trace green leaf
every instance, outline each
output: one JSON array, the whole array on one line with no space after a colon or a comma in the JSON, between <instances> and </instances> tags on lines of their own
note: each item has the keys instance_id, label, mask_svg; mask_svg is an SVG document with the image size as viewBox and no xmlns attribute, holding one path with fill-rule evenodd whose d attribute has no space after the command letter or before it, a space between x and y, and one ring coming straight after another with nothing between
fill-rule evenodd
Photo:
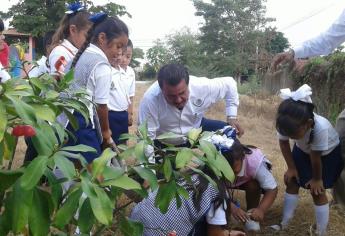
<instances>
[{"instance_id":1,"label":"green leaf","mask_svg":"<svg viewBox=\"0 0 345 236\"><path fill-rule=\"evenodd\" d=\"M90 199L86 198L81 207L79 212L78 225L81 232L85 234L89 234L92 229L93 226L96 222L96 220L91 207Z\"/></svg>"},{"instance_id":2,"label":"green leaf","mask_svg":"<svg viewBox=\"0 0 345 236\"><path fill-rule=\"evenodd\" d=\"M198 139L200 134L201 134L202 130L201 126L200 128L196 129L196 128L191 129L188 133L187 135L189 142L192 145L190 146L194 146Z\"/></svg>"},{"instance_id":3,"label":"green leaf","mask_svg":"<svg viewBox=\"0 0 345 236\"><path fill-rule=\"evenodd\" d=\"M170 159L169 157L165 157L164 159L163 170L165 178L167 181L168 182L169 182L172 175L172 171L173 171Z\"/></svg>"},{"instance_id":4,"label":"green leaf","mask_svg":"<svg viewBox=\"0 0 345 236\"><path fill-rule=\"evenodd\" d=\"M78 130L79 128L79 124L76 117L67 109L63 107L62 108L63 111L67 117L69 122L74 130Z\"/></svg>"},{"instance_id":5,"label":"green leaf","mask_svg":"<svg viewBox=\"0 0 345 236\"><path fill-rule=\"evenodd\" d=\"M144 123L143 121L143 123L139 125L138 130L140 137L145 140L148 140L148 128L146 120Z\"/></svg>"},{"instance_id":6,"label":"green leaf","mask_svg":"<svg viewBox=\"0 0 345 236\"><path fill-rule=\"evenodd\" d=\"M21 100L14 96L6 95L6 92L5 95L8 99L10 99L14 106L16 111L20 118L22 118L25 123L28 124L32 124L36 122L36 117L34 108Z\"/></svg>"},{"instance_id":7,"label":"green leaf","mask_svg":"<svg viewBox=\"0 0 345 236\"><path fill-rule=\"evenodd\" d=\"M2 158L6 160L10 160L13 157L15 149L17 142L17 141L16 137L13 136L6 132L5 131L4 138L0 144L0 158ZM1 159L0 159L1 161L3 160Z\"/></svg>"},{"instance_id":8,"label":"green leaf","mask_svg":"<svg viewBox=\"0 0 345 236\"><path fill-rule=\"evenodd\" d=\"M121 217L120 219L119 226L120 230L124 236L139 236L143 235L144 227L142 223L129 219L126 217Z\"/></svg>"},{"instance_id":9,"label":"green leaf","mask_svg":"<svg viewBox=\"0 0 345 236\"><path fill-rule=\"evenodd\" d=\"M56 147L57 147L58 143L54 128L46 122L42 122L36 126L35 125L36 135L31 138L32 141L36 150L39 155L51 156L54 152Z\"/></svg>"},{"instance_id":10,"label":"green leaf","mask_svg":"<svg viewBox=\"0 0 345 236\"><path fill-rule=\"evenodd\" d=\"M108 148L104 150L100 157L97 158L93 160L92 165L92 174L94 178L100 175L103 171L108 162L114 157L116 156L116 153L114 152L109 148Z\"/></svg>"},{"instance_id":11,"label":"green leaf","mask_svg":"<svg viewBox=\"0 0 345 236\"><path fill-rule=\"evenodd\" d=\"M79 202L79 200L82 194L82 192L81 188L76 188L71 192L69 193L67 198L62 206L57 212L54 219L53 224L59 229L63 229L64 226L69 223L74 215L78 208Z\"/></svg>"},{"instance_id":12,"label":"green leaf","mask_svg":"<svg viewBox=\"0 0 345 236\"><path fill-rule=\"evenodd\" d=\"M79 153L75 153L63 151L59 151L58 153L63 156L67 158L76 159L74 160L79 160L80 164L84 167L86 168L88 164L85 158Z\"/></svg>"},{"instance_id":13,"label":"green leaf","mask_svg":"<svg viewBox=\"0 0 345 236\"><path fill-rule=\"evenodd\" d=\"M74 146L67 146L60 149L64 151L81 152L89 152L96 153L97 151L97 150L89 146L81 144Z\"/></svg>"},{"instance_id":14,"label":"green leaf","mask_svg":"<svg viewBox=\"0 0 345 236\"><path fill-rule=\"evenodd\" d=\"M126 190L137 189L141 189L141 185L136 181L132 179L125 175L122 175L122 176L116 179L113 179L105 181L102 184L102 186L113 186L121 188Z\"/></svg>"},{"instance_id":15,"label":"green leaf","mask_svg":"<svg viewBox=\"0 0 345 236\"><path fill-rule=\"evenodd\" d=\"M53 90L48 90L45 95L46 99L50 100L54 100L59 97L60 94L57 92Z\"/></svg>"},{"instance_id":16,"label":"green leaf","mask_svg":"<svg viewBox=\"0 0 345 236\"><path fill-rule=\"evenodd\" d=\"M57 166L62 172L64 176L70 180L71 180L75 177L76 173L74 164L67 158L60 154L62 153L58 152L53 155L54 162Z\"/></svg>"},{"instance_id":17,"label":"green leaf","mask_svg":"<svg viewBox=\"0 0 345 236\"><path fill-rule=\"evenodd\" d=\"M141 141L135 145L135 156L139 162L140 163L146 163L147 161L146 157L145 156L145 143L143 140Z\"/></svg>"},{"instance_id":18,"label":"green leaf","mask_svg":"<svg viewBox=\"0 0 345 236\"><path fill-rule=\"evenodd\" d=\"M63 83L66 85L68 85L74 78L74 70L72 67L72 69L68 71L69 72L65 74L61 81Z\"/></svg>"},{"instance_id":19,"label":"green leaf","mask_svg":"<svg viewBox=\"0 0 345 236\"><path fill-rule=\"evenodd\" d=\"M4 200L4 212L2 212L2 214L0 218L0 235L9 235L9 231L11 230L12 224L12 218L14 206L14 201L13 192L9 192L6 194L6 198Z\"/></svg>"},{"instance_id":20,"label":"green leaf","mask_svg":"<svg viewBox=\"0 0 345 236\"><path fill-rule=\"evenodd\" d=\"M177 185L177 191L178 195L183 197L183 198L187 200L188 198L189 200L189 194L187 190L181 186L179 185Z\"/></svg>"},{"instance_id":21,"label":"green leaf","mask_svg":"<svg viewBox=\"0 0 345 236\"><path fill-rule=\"evenodd\" d=\"M21 187L26 190L29 190L35 187L44 173L47 167L48 160L48 156L38 156L32 161L30 163L25 169L23 176L21 178Z\"/></svg>"},{"instance_id":22,"label":"green leaf","mask_svg":"<svg viewBox=\"0 0 345 236\"><path fill-rule=\"evenodd\" d=\"M193 154L192 150L187 148L183 148L182 150L177 153L176 160L176 168L184 168L192 159L194 154Z\"/></svg>"},{"instance_id":23,"label":"green leaf","mask_svg":"<svg viewBox=\"0 0 345 236\"><path fill-rule=\"evenodd\" d=\"M235 175L229 163L224 156L218 153L216 157L216 165L218 169L222 172L225 178L231 182L233 182L235 178Z\"/></svg>"},{"instance_id":24,"label":"green leaf","mask_svg":"<svg viewBox=\"0 0 345 236\"><path fill-rule=\"evenodd\" d=\"M15 170L0 170L0 192L4 192L5 191L15 183L23 174L23 169L19 169Z\"/></svg>"},{"instance_id":25,"label":"green leaf","mask_svg":"<svg viewBox=\"0 0 345 236\"><path fill-rule=\"evenodd\" d=\"M0 142L2 141L4 137L4 133L6 132L7 122L7 117L6 108L3 102L0 99Z\"/></svg>"},{"instance_id":26,"label":"green leaf","mask_svg":"<svg viewBox=\"0 0 345 236\"><path fill-rule=\"evenodd\" d=\"M54 207L54 209L57 209L59 205L62 198L63 192L61 184L61 182L59 181L51 170L47 169L45 173L46 178L47 177L49 184L49 185L51 188L51 196Z\"/></svg>"},{"instance_id":27,"label":"green leaf","mask_svg":"<svg viewBox=\"0 0 345 236\"><path fill-rule=\"evenodd\" d=\"M174 198L176 194L176 183L173 181L171 181L167 183L164 183L160 186L155 199L155 206L159 208L162 213L165 214L168 210L170 203Z\"/></svg>"},{"instance_id":28,"label":"green leaf","mask_svg":"<svg viewBox=\"0 0 345 236\"><path fill-rule=\"evenodd\" d=\"M207 179L210 183L214 187L217 189L218 189L218 187L215 181L209 176L199 169L191 167L189 168L191 169L195 172L201 175Z\"/></svg>"},{"instance_id":29,"label":"green leaf","mask_svg":"<svg viewBox=\"0 0 345 236\"><path fill-rule=\"evenodd\" d=\"M38 189L35 189L33 193L32 208L30 209L29 222L29 227L31 235L36 236L44 236L48 235L50 230L49 228L50 226L49 197L48 193Z\"/></svg>"},{"instance_id":30,"label":"green leaf","mask_svg":"<svg viewBox=\"0 0 345 236\"><path fill-rule=\"evenodd\" d=\"M97 195L94 189L95 186L94 185L89 179L90 177L86 171L81 174L81 184L83 192L90 198L97 198Z\"/></svg>"},{"instance_id":31,"label":"green leaf","mask_svg":"<svg viewBox=\"0 0 345 236\"><path fill-rule=\"evenodd\" d=\"M41 105L31 104L30 104L33 108L36 114L37 118L47 121L51 122L55 122L56 118L56 114L55 113L49 106L40 104Z\"/></svg>"},{"instance_id":32,"label":"green leaf","mask_svg":"<svg viewBox=\"0 0 345 236\"><path fill-rule=\"evenodd\" d=\"M213 144L207 141L201 140L199 141L200 145L200 148L206 155L209 160L210 158L215 161L216 155L218 153L217 150Z\"/></svg>"},{"instance_id":33,"label":"green leaf","mask_svg":"<svg viewBox=\"0 0 345 236\"><path fill-rule=\"evenodd\" d=\"M59 123L55 123L51 125L55 128L54 129L56 134L58 138L59 143L63 143L65 139L66 135L64 127L60 124Z\"/></svg>"},{"instance_id":34,"label":"green leaf","mask_svg":"<svg viewBox=\"0 0 345 236\"><path fill-rule=\"evenodd\" d=\"M156 137L157 140L171 139L175 139L185 137L184 135L172 133L173 132L169 132L162 134Z\"/></svg>"},{"instance_id":35,"label":"green leaf","mask_svg":"<svg viewBox=\"0 0 345 236\"><path fill-rule=\"evenodd\" d=\"M138 139L137 135L133 134L123 133L125 134L121 134L119 138L119 140L134 140L134 141Z\"/></svg>"},{"instance_id":36,"label":"green leaf","mask_svg":"<svg viewBox=\"0 0 345 236\"><path fill-rule=\"evenodd\" d=\"M37 89L41 90L45 88L45 86L39 78L33 77L35 78L30 78L30 81L29 79L30 84L34 85Z\"/></svg>"},{"instance_id":37,"label":"green leaf","mask_svg":"<svg viewBox=\"0 0 345 236\"><path fill-rule=\"evenodd\" d=\"M33 190L26 190L21 187L20 180L14 185L13 194L13 202L14 206L12 214L12 229L14 233L18 233L22 232L25 227L28 223L28 219L30 211L32 207Z\"/></svg>"},{"instance_id":38,"label":"green leaf","mask_svg":"<svg viewBox=\"0 0 345 236\"><path fill-rule=\"evenodd\" d=\"M151 189L154 190L158 188L158 183L156 175L154 174L152 170L143 167L139 167L139 166L137 167L133 167L133 168L138 174L141 178L147 180L149 182L150 186Z\"/></svg>"},{"instance_id":39,"label":"green leaf","mask_svg":"<svg viewBox=\"0 0 345 236\"><path fill-rule=\"evenodd\" d=\"M123 175L125 172L126 171L122 168L118 167L112 167L106 166L103 172L104 181L105 180L107 180L116 179Z\"/></svg>"},{"instance_id":40,"label":"green leaf","mask_svg":"<svg viewBox=\"0 0 345 236\"><path fill-rule=\"evenodd\" d=\"M105 225L109 225L112 223L113 211L114 206L113 205L109 198L102 188L95 186L94 189L98 197L94 198L90 198L91 207L94 215L99 222Z\"/></svg>"},{"instance_id":41,"label":"green leaf","mask_svg":"<svg viewBox=\"0 0 345 236\"><path fill-rule=\"evenodd\" d=\"M120 158L125 160L126 159L130 157L133 157L135 154L135 146L131 147L128 148L124 151L119 154L119 156Z\"/></svg>"}]
</instances>

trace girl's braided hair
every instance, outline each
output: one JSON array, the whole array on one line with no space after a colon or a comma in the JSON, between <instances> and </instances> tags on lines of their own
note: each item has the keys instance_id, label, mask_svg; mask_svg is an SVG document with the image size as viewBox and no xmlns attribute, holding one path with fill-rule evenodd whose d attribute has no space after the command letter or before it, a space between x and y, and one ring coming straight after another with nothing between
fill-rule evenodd
<instances>
[{"instance_id":1,"label":"girl's braided hair","mask_svg":"<svg viewBox=\"0 0 345 236\"><path fill-rule=\"evenodd\" d=\"M109 42L115 38L119 37L124 34L128 37L128 29L125 23L117 17L109 17L105 14L104 13L100 13L90 17L90 19L93 23L93 25L88 32L87 35L86 39L83 45L81 46L72 63L72 69L76 65L79 59L82 54L90 44L90 43L94 43L97 44L98 40L98 35L101 33L105 33L106 36Z\"/></svg>"}]
</instances>

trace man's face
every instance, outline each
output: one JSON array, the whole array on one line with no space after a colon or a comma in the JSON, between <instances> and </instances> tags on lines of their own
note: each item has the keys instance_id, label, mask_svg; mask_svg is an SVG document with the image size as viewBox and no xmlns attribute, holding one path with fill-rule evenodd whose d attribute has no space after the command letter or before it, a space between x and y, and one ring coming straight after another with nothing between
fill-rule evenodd
<instances>
[{"instance_id":1,"label":"man's face","mask_svg":"<svg viewBox=\"0 0 345 236\"><path fill-rule=\"evenodd\" d=\"M163 85L162 92L166 100L170 105L174 106L180 110L182 110L186 103L187 103L189 96L189 90L185 80L181 80L179 84L175 85L176 86L169 85L163 81Z\"/></svg>"}]
</instances>

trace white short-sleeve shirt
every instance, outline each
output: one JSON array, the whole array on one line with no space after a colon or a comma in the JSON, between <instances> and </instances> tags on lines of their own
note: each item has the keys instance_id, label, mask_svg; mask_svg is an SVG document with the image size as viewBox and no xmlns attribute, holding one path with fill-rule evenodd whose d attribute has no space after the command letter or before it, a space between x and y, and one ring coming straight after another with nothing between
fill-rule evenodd
<instances>
[{"instance_id":1,"label":"white short-sleeve shirt","mask_svg":"<svg viewBox=\"0 0 345 236\"><path fill-rule=\"evenodd\" d=\"M46 64L47 58L44 56L43 56L37 61L37 65L36 65L30 70L28 74L29 78L36 77L38 77L43 74L49 72L49 69Z\"/></svg>"},{"instance_id":2,"label":"white short-sleeve shirt","mask_svg":"<svg viewBox=\"0 0 345 236\"><path fill-rule=\"evenodd\" d=\"M125 73L126 78L125 81L127 85L129 97L131 97L135 96L135 72L132 67L128 66L127 67Z\"/></svg>"},{"instance_id":3,"label":"white short-sleeve shirt","mask_svg":"<svg viewBox=\"0 0 345 236\"><path fill-rule=\"evenodd\" d=\"M206 216L206 222L211 225L227 225L226 214L227 205L225 201L223 206L223 204L221 204L216 210L213 202Z\"/></svg>"},{"instance_id":4,"label":"white short-sleeve shirt","mask_svg":"<svg viewBox=\"0 0 345 236\"><path fill-rule=\"evenodd\" d=\"M303 138L295 140L297 146L303 151L308 154L310 154L311 150L316 151L321 151L323 156L329 154L339 143L339 135L333 127L331 123L325 118L321 116L314 113L314 123L315 121L313 139L311 143L309 143L310 136L311 130L307 131ZM289 137L282 135L278 133L279 140L289 140Z\"/></svg>"},{"instance_id":5,"label":"white short-sleeve shirt","mask_svg":"<svg viewBox=\"0 0 345 236\"><path fill-rule=\"evenodd\" d=\"M231 77L225 77L210 79L203 77L190 76L189 85L189 98L185 106L182 111L167 103L157 82L154 83L145 93L139 107L139 115L138 120L140 124L147 121L148 125L149 136L154 139L157 136L163 133L168 132L185 135L193 128L199 128L204 114L211 105L223 99L226 101L226 116L237 116L237 108L239 104L239 100L236 81ZM181 144L185 142L185 140L180 139L178 140L169 140L170 143L175 144Z\"/></svg>"},{"instance_id":6,"label":"white short-sleeve shirt","mask_svg":"<svg viewBox=\"0 0 345 236\"><path fill-rule=\"evenodd\" d=\"M130 99L127 82L126 73L122 68L116 68L112 67L112 75L110 91L110 97L108 106L111 111L123 111L127 110L129 105L130 105Z\"/></svg>"},{"instance_id":7,"label":"white short-sleeve shirt","mask_svg":"<svg viewBox=\"0 0 345 236\"><path fill-rule=\"evenodd\" d=\"M111 72L112 74L111 66L103 63L101 63L96 65L88 80L86 89L89 95L93 100L96 104L100 104L104 105L109 103L109 95L111 83ZM99 54L103 57L108 60L106 56L103 51L94 44L90 44L90 45L86 50L87 52ZM93 106L91 103L89 107L90 116L91 122L93 115Z\"/></svg>"},{"instance_id":8,"label":"white short-sleeve shirt","mask_svg":"<svg viewBox=\"0 0 345 236\"><path fill-rule=\"evenodd\" d=\"M78 51L78 48L77 48L70 42L66 39L64 39L62 43L54 48L49 55L49 59L48 59L50 67L50 74L54 75L58 74L55 68L55 64L60 57L63 56L67 62L67 66L65 68L64 73L67 73L70 69L72 63L75 56Z\"/></svg>"}]
</instances>

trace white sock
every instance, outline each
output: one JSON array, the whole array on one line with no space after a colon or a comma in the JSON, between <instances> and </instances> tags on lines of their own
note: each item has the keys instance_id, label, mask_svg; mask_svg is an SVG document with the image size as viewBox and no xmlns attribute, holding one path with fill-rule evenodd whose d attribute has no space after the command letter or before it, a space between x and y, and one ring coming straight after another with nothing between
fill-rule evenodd
<instances>
[{"instance_id":1,"label":"white sock","mask_svg":"<svg viewBox=\"0 0 345 236\"><path fill-rule=\"evenodd\" d=\"M329 205L328 203L320 206L314 205L316 220L317 229L318 235L322 236L327 234L326 233L329 219Z\"/></svg>"},{"instance_id":2,"label":"white sock","mask_svg":"<svg viewBox=\"0 0 345 236\"><path fill-rule=\"evenodd\" d=\"M299 197L298 198L298 194L293 194L285 193L284 200L283 212L283 216L281 224L283 228L286 228L289 222L292 218L294 216L294 212L297 206Z\"/></svg>"}]
</instances>

